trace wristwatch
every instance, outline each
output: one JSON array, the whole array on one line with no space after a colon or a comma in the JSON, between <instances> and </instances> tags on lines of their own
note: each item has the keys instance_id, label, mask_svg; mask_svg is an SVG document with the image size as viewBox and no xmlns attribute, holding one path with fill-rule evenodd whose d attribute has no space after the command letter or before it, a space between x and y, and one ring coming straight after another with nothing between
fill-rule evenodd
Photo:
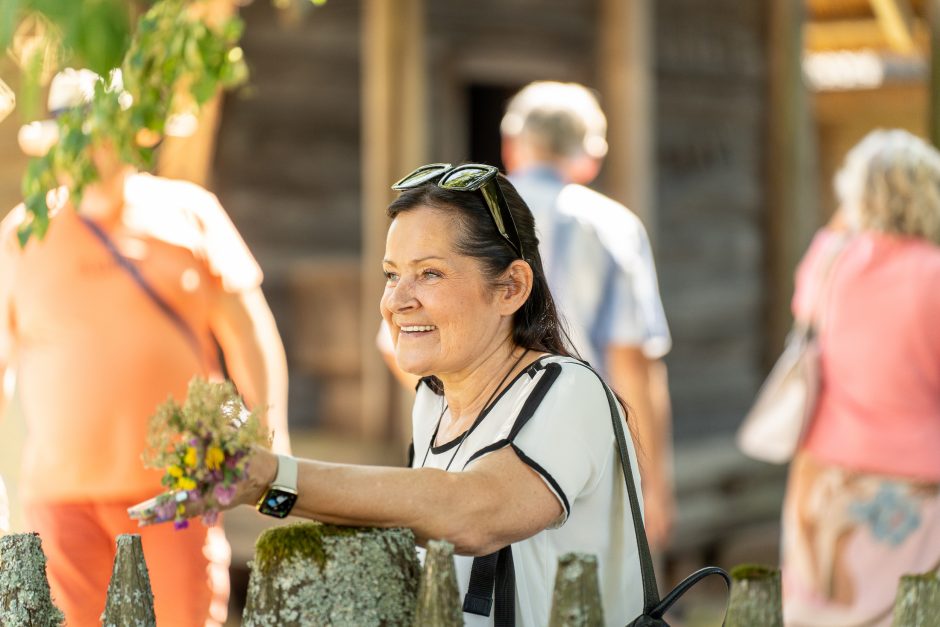
<instances>
[{"instance_id":1,"label":"wristwatch","mask_svg":"<svg viewBox=\"0 0 940 627\"><path fill-rule=\"evenodd\" d=\"M283 518L289 515L298 497L297 488L297 459L284 455L277 455L278 461L277 473L274 480L257 504L258 511L263 514L279 518Z\"/></svg>"}]
</instances>

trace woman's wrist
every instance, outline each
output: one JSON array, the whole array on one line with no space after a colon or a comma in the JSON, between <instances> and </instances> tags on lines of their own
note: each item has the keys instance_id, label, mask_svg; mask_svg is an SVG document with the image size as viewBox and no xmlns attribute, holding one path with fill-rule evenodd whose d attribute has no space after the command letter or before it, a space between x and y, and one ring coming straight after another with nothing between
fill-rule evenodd
<instances>
[{"instance_id":1,"label":"woman's wrist","mask_svg":"<svg viewBox=\"0 0 940 627\"><path fill-rule=\"evenodd\" d=\"M255 505L263 496L276 477L278 465L278 456L265 448L255 447L250 460L247 477L246 504Z\"/></svg>"}]
</instances>

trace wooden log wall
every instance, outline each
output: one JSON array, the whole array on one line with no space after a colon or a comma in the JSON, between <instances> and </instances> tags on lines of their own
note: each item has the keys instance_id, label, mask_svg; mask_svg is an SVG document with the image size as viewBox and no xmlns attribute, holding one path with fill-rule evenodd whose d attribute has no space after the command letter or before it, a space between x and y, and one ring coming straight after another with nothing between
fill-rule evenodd
<instances>
[{"instance_id":1,"label":"wooden log wall","mask_svg":"<svg viewBox=\"0 0 940 627\"><path fill-rule=\"evenodd\" d=\"M667 358L677 440L733 431L744 414L762 377L762 312L765 297L763 231L767 201L764 178L767 72L765 37L768 3L721 0L706 3L690 0L659 0L655 5L657 168L658 272L665 308L675 344Z\"/></svg>"},{"instance_id":2,"label":"wooden log wall","mask_svg":"<svg viewBox=\"0 0 940 627\"><path fill-rule=\"evenodd\" d=\"M290 369L290 419L292 428L309 427L319 420L340 428L358 421L360 340L357 319L359 314L360 192L360 2L329 2L320 8L306 2L294 13L276 10L271 2L254 2L239 11L247 26L242 42L251 73L250 84L242 94L228 94L224 103L215 159L213 187L265 271L264 288L285 343Z\"/></svg>"}]
</instances>

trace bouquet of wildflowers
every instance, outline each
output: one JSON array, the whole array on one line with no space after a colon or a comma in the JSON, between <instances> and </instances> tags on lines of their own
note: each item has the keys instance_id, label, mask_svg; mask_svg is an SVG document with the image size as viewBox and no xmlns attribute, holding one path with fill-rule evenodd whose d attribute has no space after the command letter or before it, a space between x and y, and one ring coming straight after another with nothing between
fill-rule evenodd
<instances>
[{"instance_id":1,"label":"bouquet of wildflowers","mask_svg":"<svg viewBox=\"0 0 940 627\"><path fill-rule=\"evenodd\" d=\"M156 519L162 521L173 520L177 529L187 528L186 503L201 503L203 522L208 525L215 524L221 506L229 505L235 494L236 484L246 476L248 455L253 445L270 445L270 436L261 424L257 410L249 413L231 382L211 383L195 377L190 383L186 400L181 407L172 398L159 407L150 421L147 438L147 449L143 455L145 466L165 469L162 482L170 491L157 497L154 507Z\"/></svg>"}]
</instances>

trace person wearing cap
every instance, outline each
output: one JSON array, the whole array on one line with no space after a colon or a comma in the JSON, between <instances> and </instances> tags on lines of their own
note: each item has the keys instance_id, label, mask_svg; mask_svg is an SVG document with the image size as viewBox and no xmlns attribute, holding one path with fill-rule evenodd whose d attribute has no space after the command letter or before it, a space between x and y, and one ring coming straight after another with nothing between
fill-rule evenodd
<instances>
[{"instance_id":1,"label":"person wearing cap","mask_svg":"<svg viewBox=\"0 0 940 627\"><path fill-rule=\"evenodd\" d=\"M529 84L511 99L501 123L502 157L507 173L534 213L540 241L539 245L548 282L577 352L609 379L614 389L624 397L637 421L647 533L653 548L663 548L670 530L674 507L671 466L671 423L665 367L661 359L671 348L671 339L658 289L656 273L650 243L640 219L621 204L584 186L595 180L607 151L606 119L593 93L580 84L543 81Z\"/></svg>"},{"instance_id":2,"label":"person wearing cap","mask_svg":"<svg viewBox=\"0 0 940 627\"><path fill-rule=\"evenodd\" d=\"M221 378L217 346L221 347L228 372L249 406L265 407L276 450L289 451L286 427L287 382L285 353L272 315L261 290L262 272L215 196L197 185L139 173L121 161L112 145L99 140L88 148L99 178L87 187L76 207L63 188L50 194L50 224L45 237L20 247L15 232L26 216L24 206L18 206L0 223L0 380L7 368L16 369L18 394L28 433L24 448L20 492L28 528L41 534L52 595L71 626L99 625L111 573L117 534L140 532L154 595L157 624L181 627L223 623L227 606L229 548L221 529L195 524L184 530L160 527L141 529L125 514L128 506L160 489L162 472L144 468L141 459L149 417L169 395L182 402L192 377ZM88 105L98 76L88 70L65 70L52 79L48 102L52 112ZM41 156L58 140L57 124L48 120L23 127L18 138L26 154Z\"/></svg>"}]
</instances>

